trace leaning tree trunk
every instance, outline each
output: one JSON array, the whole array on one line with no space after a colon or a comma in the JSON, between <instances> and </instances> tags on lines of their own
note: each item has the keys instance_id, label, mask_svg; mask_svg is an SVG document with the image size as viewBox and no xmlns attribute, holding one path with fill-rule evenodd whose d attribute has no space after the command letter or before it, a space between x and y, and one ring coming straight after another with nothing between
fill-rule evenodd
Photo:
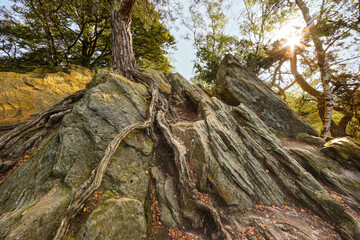
<instances>
[{"instance_id":1,"label":"leaning tree trunk","mask_svg":"<svg viewBox=\"0 0 360 240\"><path fill-rule=\"evenodd\" d=\"M337 125L333 120L331 124L331 128L330 130L333 138L334 137L344 137L349 135L346 132L346 128L348 124L352 119L354 115L352 112L348 112L350 113L345 114L341 119Z\"/></svg>"},{"instance_id":2,"label":"leaning tree trunk","mask_svg":"<svg viewBox=\"0 0 360 240\"><path fill-rule=\"evenodd\" d=\"M296 54L292 54L291 59L290 57L291 65L291 71L293 75L295 78L295 80L303 90L309 94L314 97L319 101L323 93L322 93L314 88L309 84L306 81L300 73L298 72L297 67L297 58Z\"/></svg>"},{"instance_id":3,"label":"leaning tree trunk","mask_svg":"<svg viewBox=\"0 0 360 240\"><path fill-rule=\"evenodd\" d=\"M133 79L132 73L138 70L135 59L132 43L133 43L131 31L131 16L133 8L135 4L136 0L115 0L112 2L111 19L111 24L112 32L111 36L112 46L112 61L114 71L123 75L128 78Z\"/></svg>"},{"instance_id":4,"label":"leaning tree trunk","mask_svg":"<svg viewBox=\"0 0 360 240\"><path fill-rule=\"evenodd\" d=\"M324 99L325 103L323 119L323 126L321 132L321 136L325 139L328 137L330 129L332 119L333 107L333 98L332 93L330 87L330 81L328 71L326 64L325 51L324 51L322 42L319 37L314 34L311 34L311 37L314 43L317 54L318 64L320 71L321 76L321 80L324 92ZM309 10L306 4L303 0L296 0L296 3L302 12L304 20L306 21L307 26L310 26L313 19L310 15Z\"/></svg>"}]
</instances>

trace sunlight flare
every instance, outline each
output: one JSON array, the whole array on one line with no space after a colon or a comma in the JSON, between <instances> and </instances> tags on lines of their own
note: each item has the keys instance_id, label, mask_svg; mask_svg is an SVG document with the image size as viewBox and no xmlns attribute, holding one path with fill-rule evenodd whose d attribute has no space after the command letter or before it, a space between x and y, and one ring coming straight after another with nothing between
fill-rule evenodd
<instances>
[{"instance_id":1,"label":"sunlight flare","mask_svg":"<svg viewBox=\"0 0 360 240\"><path fill-rule=\"evenodd\" d=\"M291 50L294 50L295 46L299 46L301 45L300 40L301 40L301 36L297 35L293 32L292 33L289 38L288 36L286 39L287 39L286 45L289 46L290 46Z\"/></svg>"}]
</instances>

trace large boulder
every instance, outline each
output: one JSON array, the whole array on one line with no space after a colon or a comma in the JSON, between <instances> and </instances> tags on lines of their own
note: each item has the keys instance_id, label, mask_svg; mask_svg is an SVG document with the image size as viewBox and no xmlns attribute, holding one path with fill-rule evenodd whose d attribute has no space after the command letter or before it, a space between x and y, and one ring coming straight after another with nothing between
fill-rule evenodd
<instances>
[{"instance_id":1,"label":"large boulder","mask_svg":"<svg viewBox=\"0 0 360 240\"><path fill-rule=\"evenodd\" d=\"M32 72L24 74L9 72L0 72L0 124L11 124L17 122L29 120L32 114L38 113L56 103L68 95L77 91L85 88L85 84L90 81L90 80L94 74L91 70L80 66L71 65L67 72L48 73L41 69L37 69Z\"/></svg>"},{"instance_id":2,"label":"large boulder","mask_svg":"<svg viewBox=\"0 0 360 240\"><path fill-rule=\"evenodd\" d=\"M28 234L33 239L51 239L52 230L69 203L71 196L89 177L103 156L106 148L112 138L128 125L134 122L142 122L146 116L147 101L148 93L146 87L138 83L134 83L123 77L109 72L103 71L100 75L108 79L102 83L96 82L100 79L96 76L91 83L95 86L86 92L85 96L63 120L63 126L50 137L43 142L37 151L22 165L12 173L0 187L1 191L0 198L1 205L0 214L0 229L4 229L0 234L0 239L19 238ZM126 137L113 157L102 183L103 188L110 189L133 199L130 203L138 209L143 207L147 193L149 179L147 171L152 156L153 146L152 142L145 132L134 132ZM62 192L57 193L57 199L54 203L55 217L45 208L36 212L29 209L37 209L37 202L41 202L45 195L53 189L59 179L61 183ZM22 227L22 231L18 231L14 224L17 222L22 223L23 219L28 218L33 214L31 221L39 221L47 224L43 226L47 231L38 232L36 224L28 224ZM17 218L9 224L8 218L13 215ZM21 214L28 208L29 214ZM131 216L124 215L124 221ZM120 203L126 208L127 204ZM38 236L33 236L36 231ZM61 203L58 208L57 202ZM137 235L132 239L137 239Z\"/></svg>"},{"instance_id":3,"label":"large boulder","mask_svg":"<svg viewBox=\"0 0 360 240\"><path fill-rule=\"evenodd\" d=\"M235 57L227 54L220 64L215 84L216 84L216 92L217 96L228 104L236 106L242 103L256 113L259 118L269 127L278 132L281 136L288 137L293 136L299 133L306 133L317 137L317 131L308 123L302 119L276 94L267 86L251 71L245 67L243 67Z\"/></svg>"},{"instance_id":4,"label":"large boulder","mask_svg":"<svg viewBox=\"0 0 360 240\"><path fill-rule=\"evenodd\" d=\"M76 238L80 240L96 239L109 240L145 240L147 230L143 205L137 200L126 198L122 198L120 199L109 199L105 201L93 211L84 225L80 230Z\"/></svg>"}]
</instances>

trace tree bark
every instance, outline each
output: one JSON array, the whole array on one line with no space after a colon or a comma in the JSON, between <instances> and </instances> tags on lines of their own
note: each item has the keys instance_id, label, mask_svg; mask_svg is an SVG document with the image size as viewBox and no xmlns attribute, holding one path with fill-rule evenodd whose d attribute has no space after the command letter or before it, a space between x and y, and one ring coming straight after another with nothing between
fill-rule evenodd
<instances>
[{"instance_id":1,"label":"tree bark","mask_svg":"<svg viewBox=\"0 0 360 240\"><path fill-rule=\"evenodd\" d=\"M311 34L311 37L314 43L317 54L318 64L321 76L321 80L324 92L323 96L325 101L325 105L323 121L323 126L321 132L322 138L326 139L329 135L332 118L333 108L333 98L332 93L330 87L330 83L329 76L326 64L325 52L323 46L322 42L320 38L314 34ZM313 18L310 16L309 9L306 4L303 0L296 0L296 3L300 9L303 15L303 17L306 22L307 26L311 26Z\"/></svg>"},{"instance_id":2,"label":"tree bark","mask_svg":"<svg viewBox=\"0 0 360 240\"><path fill-rule=\"evenodd\" d=\"M346 132L346 128L348 124L352 119L354 115L352 112L350 112L342 117L338 124L336 124L333 120L331 124L331 129L330 129L332 137L345 137L349 135Z\"/></svg>"},{"instance_id":3,"label":"tree bark","mask_svg":"<svg viewBox=\"0 0 360 240\"><path fill-rule=\"evenodd\" d=\"M303 90L312 96L319 100L323 94L314 88L306 82L306 81L298 71L297 68L297 58L296 54L292 54L294 55L290 58L291 64L291 71L296 81Z\"/></svg>"},{"instance_id":4,"label":"tree bark","mask_svg":"<svg viewBox=\"0 0 360 240\"><path fill-rule=\"evenodd\" d=\"M132 36L130 28L131 24L131 16L133 8L135 4L136 0L115 0L112 2L111 21L111 26L112 32L111 36L112 46L112 60L113 68L114 72L120 73L126 77L131 79L133 78L132 73L138 70L135 59L132 43L133 43Z\"/></svg>"}]
</instances>

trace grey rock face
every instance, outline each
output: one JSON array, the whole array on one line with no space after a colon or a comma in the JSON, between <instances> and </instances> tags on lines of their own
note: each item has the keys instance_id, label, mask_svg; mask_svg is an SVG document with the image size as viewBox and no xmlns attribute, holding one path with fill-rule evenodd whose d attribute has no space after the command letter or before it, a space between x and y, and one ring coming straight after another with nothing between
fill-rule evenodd
<instances>
[{"instance_id":1,"label":"grey rock face","mask_svg":"<svg viewBox=\"0 0 360 240\"><path fill-rule=\"evenodd\" d=\"M146 99L148 95L146 87L132 82L120 76L105 71L101 73L108 79L92 84L95 86L89 90L84 97L63 120L63 124L59 131L43 143L41 148L25 163L10 176L0 187L0 202L1 206L0 217L0 238L21 239L27 239L20 236L30 235L34 239L48 239L66 207L74 191L88 179L91 173L103 156L106 148L111 139L125 127L135 122L142 122L145 118L146 109L148 105ZM103 187L136 199L142 204L147 193L148 179L146 172L153 148L151 139L143 132L133 132L123 142L114 156L103 180ZM52 209L33 207L39 212L28 211L29 215L21 215L24 209L30 208L54 187L54 182L57 178L63 181L62 187L64 191L56 195L57 198ZM31 223L27 219L32 213L31 221L46 223L40 228L35 224L25 224L24 221ZM13 226L16 222L20 223L21 228ZM13 217L8 218L9 212L14 212ZM98 81L99 76L95 76L92 82ZM48 230L37 232L42 228L46 228ZM61 207L57 206L57 202L62 203ZM56 217L51 214L56 213Z\"/></svg>"},{"instance_id":2,"label":"grey rock face","mask_svg":"<svg viewBox=\"0 0 360 240\"><path fill-rule=\"evenodd\" d=\"M52 234L54 228L55 228L60 217L59 213L63 212L66 208L69 195L67 190L62 186L56 186L51 190L38 201L30 205L21 206L23 207L15 211L10 215L3 215L0 220L0 239L7 239L11 240L24 239L48 239Z\"/></svg>"},{"instance_id":3,"label":"grey rock face","mask_svg":"<svg viewBox=\"0 0 360 240\"><path fill-rule=\"evenodd\" d=\"M302 119L278 96L268 87L252 72L248 69L240 65L237 59L231 55L227 55L220 65L217 77L216 84L218 86L216 91L219 97L231 105L237 105L242 103L247 107L257 114L259 118L263 120L267 126L276 130L283 136L288 137L302 132L312 135L317 136L315 129Z\"/></svg>"},{"instance_id":4,"label":"grey rock face","mask_svg":"<svg viewBox=\"0 0 360 240\"><path fill-rule=\"evenodd\" d=\"M79 104L73 109L72 113L65 117L59 135L61 143L57 158L57 162L54 167L54 174L63 177L66 184L71 188L75 188L82 184L90 175L91 171L95 168L102 157L105 149L113 137L125 127L133 123L144 121L147 104L145 100L148 95L146 88L143 85L134 83L120 76L107 72L102 72L100 75L95 77L92 82L96 82L103 74L106 77L100 79L109 79L102 83L92 84L96 87L91 88ZM152 150L152 143L146 135L141 133L130 135L118 149L112 160L104 181L104 186L143 201L147 190L147 177L145 174Z\"/></svg>"},{"instance_id":5,"label":"grey rock face","mask_svg":"<svg viewBox=\"0 0 360 240\"><path fill-rule=\"evenodd\" d=\"M133 199L123 198L121 199L108 199L93 211L84 225L77 235L76 239L83 240L97 239L110 240L146 240L146 225L143 205L138 201Z\"/></svg>"},{"instance_id":6,"label":"grey rock face","mask_svg":"<svg viewBox=\"0 0 360 240\"><path fill-rule=\"evenodd\" d=\"M257 108L250 104L251 109L242 103L236 106L229 106L215 98L208 99L205 95L198 105L198 112L202 119L193 122L181 121L171 125L173 133L184 142L188 149L188 159L197 174L199 189L205 192L210 192L224 201L226 205L242 210L248 209L252 207L253 202L258 202L265 205L299 204L312 210L324 218L338 224L340 232L345 236L352 238L360 233L360 225L355 217L329 195L319 182L304 169L288 151L283 144L270 130L266 122L261 119L262 113L257 112ZM192 96L204 95L203 90L188 86L182 86L183 93ZM172 76L171 84L184 83L181 78ZM284 126L292 124L293 119L284 119L283 122ZM354 194L359 192L353 188L348 190ZM354 177L359 181L359 175L355 174ZM354 159L346 154L348 159ZM330 172L337 170L333 168ZM307 125L303 125L305 130ZM311 128L306 128L311 132ZM318 140L315 144L320 144Z\"/></svg>"}]
</instances>

